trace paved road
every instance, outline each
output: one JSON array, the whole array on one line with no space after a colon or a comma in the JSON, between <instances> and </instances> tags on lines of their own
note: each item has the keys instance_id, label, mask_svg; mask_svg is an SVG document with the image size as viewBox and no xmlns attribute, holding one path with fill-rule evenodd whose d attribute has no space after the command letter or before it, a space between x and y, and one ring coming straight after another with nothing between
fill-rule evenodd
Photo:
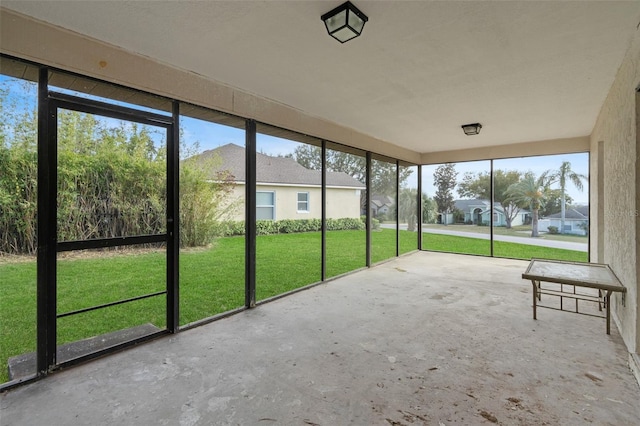
<instances>
[{"instance_id":1,"label":"paved road","mask_svg":"<svg viewBox=\"0 0 640 426\"><path fill-rule=\"evenodd\" d=\"M584 243L569 242L553 240L547 240L543 238L537 239L522 236L524 237L498 235L494 235L494 240L508 242L555 248L587 252L588 250L588 244ZM428 233L450 235L489 240L490 235L484 234L443 229L429 228L423 228L423 233ZM387 224L382 224L381 227L394 229L395 226ZM399 229L406 229L406 225L401 224Z\"/></svg>"}]
</instances>

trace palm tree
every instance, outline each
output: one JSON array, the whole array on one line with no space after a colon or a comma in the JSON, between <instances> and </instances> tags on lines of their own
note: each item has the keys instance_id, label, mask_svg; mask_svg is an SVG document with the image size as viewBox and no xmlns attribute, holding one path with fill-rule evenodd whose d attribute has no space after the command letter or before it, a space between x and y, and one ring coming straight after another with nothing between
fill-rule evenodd
<instances>
[{"instance_id":1,"label":"palm tree","mask_svg":"<svg viewBox=\"0 0 640 426\"><path fill-rule=\"evenodd\" d=\"M554 171L548 171L550 183L559 182L561 193L561 226L560 233L564 233L565 224L566 186L569 180L579 191L583 190L582 179L587 180L588 179L586 175L575 173L571 168L571 163L567 161L563 161L559 169Z\"/></svg>"},{"instance_id":2,"label":"palm tree","mask_svg":"<svg viewBox=\"0 0 640 426\"><path fill-rule=\"evenodd\" d=\"M547 172L543 173L540 177L536 178L532 172L527 172L521 180L509 186L506 191L510 200L517 205L522 206L528 206L532 212L532 230L531 237L538 237L538 219L539 209L543 206L547 195L548 187L548 181Z\"/></svg>"},{"instance_id":3,"label":"palm tree","mask_svg":"<svg viewBox=\"0 0 640 426\"><path fill-rule=\"evenodd\" d=\"M416 231L418 208L418 196L417 189L407 188L401 188L399 196L399 222L407 222L407 231Z\"/></svg>"}]
</instances>

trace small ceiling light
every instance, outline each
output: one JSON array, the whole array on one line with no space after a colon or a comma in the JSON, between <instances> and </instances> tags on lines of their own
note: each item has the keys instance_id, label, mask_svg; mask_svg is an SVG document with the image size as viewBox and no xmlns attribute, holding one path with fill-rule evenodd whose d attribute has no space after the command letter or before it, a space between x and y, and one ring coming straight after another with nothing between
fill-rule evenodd
<instances>
[{"instance_id":1,"label":"small ceiling light","mask_svg":"<svg viewBox=\"0 0 640 426\"><path fill-rule=\"evenodd\" d=\"M347 2L324 14L321 18L324 22L327 30L330 36L343 43L359 36L361 33L365 24L368 20L367 16L354 6L351 2Z\"/></svg>"},{"instance_id":2,"label":"small ceiling light","mask_svg":"<svg viewBox=\"0 0 640 426\"><path fill-rule=\"evenodd\" d=\"M472 124L466 124L461 126L465 134L469 136L471 135L475 135L479 134L480 130L483 126L479 123L474 123Z\"/></svg>"}]
</instances>

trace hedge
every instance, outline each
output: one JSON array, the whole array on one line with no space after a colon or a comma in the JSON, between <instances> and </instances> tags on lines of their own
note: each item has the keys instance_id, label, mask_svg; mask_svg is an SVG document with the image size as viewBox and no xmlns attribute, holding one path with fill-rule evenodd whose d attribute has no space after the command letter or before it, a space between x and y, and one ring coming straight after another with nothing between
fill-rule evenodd
<instances>
[{"instance_id":1,"label":"hedge","mask_svg":"<svg viewBox=\"0 0 640 426\"><path fill-rule=\"evenodd\" d=\"M322 223L321 219L286 219L278 221L266 220L256 220L257 235L283 234L320 231L322 227ZM365 230L365 224L358 218L341 218L339 219L327 219L326 224L326 229L330 231L345 230ZM245 225L244 221L228 221L220 223L219 236L236 236L245 234Z\"/></svg>"}]
</instances>

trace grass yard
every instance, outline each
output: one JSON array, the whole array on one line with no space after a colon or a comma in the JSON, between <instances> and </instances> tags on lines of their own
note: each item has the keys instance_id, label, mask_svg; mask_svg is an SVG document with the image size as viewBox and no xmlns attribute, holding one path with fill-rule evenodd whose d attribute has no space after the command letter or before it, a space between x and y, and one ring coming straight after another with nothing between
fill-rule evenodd
<instances>
[{"instance_id":1,"label":"grass yard","mask_svg":"<svg viewBox=\"0 0 640 426\"><path fill-rule=\"evenodd\" d=\"M454 224L446 225L434 224L422 224L423 228L438 229L473 233L488 235L491 231L491 227L487 226L468 225ZM515 226L510 229L497 226L493 228L494 235L503 235L530 238L531 232L531 225L522 225L518 226ZM588 244L588 237L584 236L569 234L550 234L546 232L541 232L539 239L572 242Z\"/></svg>"},{"instance_id":2,"label":"grass yard","mask_svg":"<svg viewBox=\"0 0 640 426\"><path fill-rule=\"evenodd\" d=\"M588 253L584 252L530 245L498 241L494 241L494 255L497 257L502 257L528 260L532 258L540 258L573 261L580 261L584 262L588 261ZM490 256L490 241L482 239L439 234L423 233L423 249L428 250L447 252Z\"/></svg>"},{"instance_id":3,"label":"grass yard","mask_svg":"<svg viewBox=\"0 0 640 426\"><path fill-rule=\"evenodd\" d=\"M118 254L69 257L58 260L58 314L70 311L163 290L165 277L165 254L161 250ZM218 239L211 248L183 250L180 257L180 325L186 324L244 306L245 240L242 236ZM256 243L256 299L260 300L320 281L321 234L315 233L258 236ZM36 265L34 261L0 261L0 384L8 379L6 366L8 357L36 350ZM125 304L58 319L58 343L61 344L149 322L161 328L165 327L165 294ZM327 254L327 278L365 267L365 231L331 231L326 234ZM558 250L518 244L495 242L496 255L518 258L541 257L586 261L586 253ZM478 239L430 234L425 236L425 248L431 250L478 254L488 254L488 242ZM395 256L395 229L383 229L372 233L372 259L374 263ZM400 231L400 252L405 253L417 249L416 232Z\"/></svg>"}]
</instances>

